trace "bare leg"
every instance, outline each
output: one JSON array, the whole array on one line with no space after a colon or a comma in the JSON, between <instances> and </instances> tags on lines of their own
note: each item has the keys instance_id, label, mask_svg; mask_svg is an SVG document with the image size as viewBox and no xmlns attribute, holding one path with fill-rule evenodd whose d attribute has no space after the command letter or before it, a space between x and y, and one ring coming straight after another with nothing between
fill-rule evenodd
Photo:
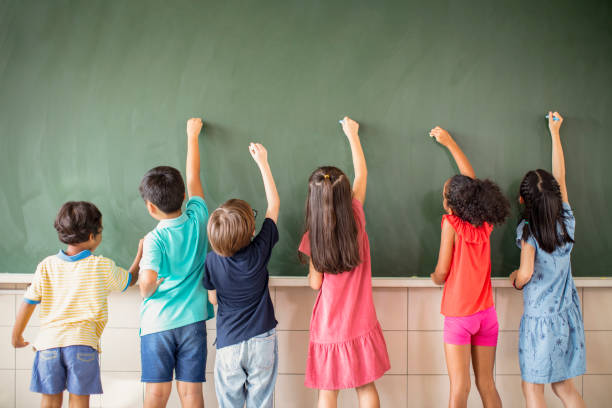
<instances>
[{"instance_id":1,"label":"bare leg","mask_svg":"<svg viewBox=\"0 0 612 408\"><path fill-rule=\"evenodd\" d=\"M89 408L90 399L90 395L80 395L69 393L69 407L72 408Z\"/></svg>"},{"instance_id":2,"label":"bare leg","mask_svg":"<svg viewBox=\"0 0 612 408\"><path fill-rule=\"evenodd\" d=\"M523 392L526 402L526 408L546 408L546 405L544 397L544 384L535 384L522 381L522 386Z\"/></svg>"},{"instance_id":3,"label":"bare leg","mask_svg":"<svg viewBox=\"0 0 612 408\"><path fill-rule=\"evenodd\" d=\"M496 347L486 346L472 346L472 362L475 374L477 388L481 397L484 408L501 408L502 406L501 400L496 388L493 374L496 350Z\"/></svg>"},{"instance_id":4,"label":"bare leg","mask_svg":"<svg viewBox=\"0 0 612 408\"><path fill-rule=\"evenodd\" d=\"M338 390L319 390L318 401L318 408L337 408L337 399L339 392Z\"/></svg>"},{"instance_id":5,"label":"bare leg","mask_svg":"<svg viewBox=\"0 0 612 408\"><path fill-rule=\"evenodd\" d=\"M553 383L551 384L553 391L562 401L565 408L585 408L586 406L580 394L575 387L573 379L569 379L559 382Z\"/></svg>"},{"instance_id":6,"label":"bare leg","mask_svg":"<svg viewBox=\"0 0 612 408\"><path fill-rule=\"evenodd\" d=\"M61 392L57 394L42 394L41 403L41 408L61 408L62 403L63 399L63 392Z\"/></svg>"},{"instance_id":7,"label":"bare leg","mask_svg":"<svg viewBox=\"0 0 612 408\"><path fill-rule=\"evenodd\" d=\"M185 408L204 408L204 404L202 383L193 383L180 381L176 381L177 392L178 392L182 407Z\"/></svg>"},{"instance_id":8,"label":"bare leg","mask_svg":"<svg viewBox=\"0 0 612 408\"><path fill-rule=\"evenodd\" d=\"M144 408L165 408L171 392L172 386L172 382L165 382L161 383L146 383L145 389L145 393Z\"/></svg>"},{"instance_id":9,"label":"bare leg","mask_svg":"<svg viewBox=\"0 0 612 408\"><path fill-rule=\"evenodd\" d=\"M357 393L359 402L359 408L380 408L379 396L374 382L356 388Z\"/></svg>"},{"instance_id":10,"label":"bare leg","mask_svg":"<svg viewBox=\"0 0 612 408\"><path fill-rule=\"evenodd\" d=\"M453 345L444 343L447 368L450 380L450 389L449 408L466 408L471 384L470 374L469 370L470 364L470 345Z\"/></svg>"}]
</instances>

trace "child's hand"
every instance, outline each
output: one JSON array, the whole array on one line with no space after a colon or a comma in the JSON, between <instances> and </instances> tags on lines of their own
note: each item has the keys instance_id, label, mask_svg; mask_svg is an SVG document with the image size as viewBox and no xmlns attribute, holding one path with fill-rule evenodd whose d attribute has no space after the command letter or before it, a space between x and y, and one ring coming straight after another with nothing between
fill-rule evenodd
<instances>
[{"instance_id":1,"label":"child's hand","mask_svg":"<svg viewBox=\"0 0 612 408\"><path fill-rule=\"evenodd\" d=\"M264 146L258 143L250 143L249 147L249 151L255 162L259 165L261 165L267 163L267 151Z\"/></svg>"},{"instance_id":2,"label":"child's hand","mask_svg":"<svg viewBox=\"0 0 612 408\"><path fill-rule=\"evenodd\" d=\"M345 116L342 121L342 128L346 136L350 138L351 137L358 136L359 124L359 123L353 120L347 116Z\"/></svg>"},{"instance_id":3,"label":"child's hand","mask_svg":"<svg viewBox=\"0 0 612 408\"><path fill-rule=\"evenodd\" d=\"M516 280L518 272L518 270L516 270L512 272L509 277L510 282L512 282L512 283Z\"/></svg>"},{"instance_id":4,"label":"child's hand","mask_svg":"<svg viewBox=\"0 0 612 408\"><path fill-rule=\"evenodd\" d=\"M27 346L31 343L25 341L22 335L17 338L13 338L12 340L12 344L14 348L22 348Z\"/></svg>"},{"instance_id":5,"label":"child's hand","mask_svg":"<svg viewBox=\"0 0 612 408\"><path fill-rule=\"evenodd\" d=\"M434 127L429 133L430 137L431 137L435 138L437 142L444 146L448 146L453 140L451 135L444 129L438 126Z\"/></svg>"},{"instance_id":6,"label":"child's hand","mask_svg":"<svg viewBox=\"0 0 612 408\"><path fill-rule=\"evenodd\" d=\"M197 137L200 133L203 123L201 119L199 118L192 118L188 120L187 125L187 133L189 137Z\"/></svg>"},{"instance_id":7,"label":"child's hand","mask_svg":"<svg viewBox=\"0 0 612 408\"><path fill-rule=\"evenodd\" d=\"M563 117L557 112L553 112L549 111L548 114L548 124L551 134L558 134L562 123L563 121ZM558 118L555 121L554 118Z\"/></svg>"}]
</instances>

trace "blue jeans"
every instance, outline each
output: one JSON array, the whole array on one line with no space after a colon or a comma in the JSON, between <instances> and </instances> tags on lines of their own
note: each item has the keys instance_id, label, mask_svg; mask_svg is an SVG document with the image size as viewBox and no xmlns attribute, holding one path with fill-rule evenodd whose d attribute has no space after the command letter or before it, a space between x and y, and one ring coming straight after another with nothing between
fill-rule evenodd
<instances>
[{"instance_id":1,"label":"blue jeans","mask_svg":"<svg viewBox=\"0 0 612 408\"><path fill-rule=\"evenodd\" d=\"M33 365L30 391L45 394L57 394L67 389L69 393L79 395L102 394L98 351L89 346L76 345L36 351Z\"/></svg>"},{"instance_id":2,"label":"blue jeans","mask_svg":"<svg viewBox=\"0 0 612 408\"><path fill-rule=\"evenodd\" d=\"M272 330L237 344L218 349L216 354L215 369L215 390L220 408L226 408L243 407L246 402L246 408L264 408L273 406L273 395L278 369L278 348L276 330Z\"/></svg>"}]
</instances>

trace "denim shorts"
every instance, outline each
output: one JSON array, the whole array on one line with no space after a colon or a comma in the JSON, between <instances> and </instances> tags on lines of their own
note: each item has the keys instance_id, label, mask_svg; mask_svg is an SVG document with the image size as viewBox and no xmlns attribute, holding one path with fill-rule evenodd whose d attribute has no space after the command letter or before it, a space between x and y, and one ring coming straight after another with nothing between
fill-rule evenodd
<instances>
[{"instance_id":1,"label":"denim shorts","mask_svg":"<svg viewBox=\"0 0 612 408\"><path fill-rule=\"evenodd\" d=\"M207 355L207 338L205 321L201 321L177 328L149 334L141 336L141 352L142 372L141 381L147 383L172 382L174 372L177 381L198 383L206 381L205 370Z\"/></svg>"},{"instance_id":2,"label":"denim shorts","mask_svg":"<svg viewBox=\"0 0 612 408\"><path fill-rule=\"evenodd\" d=\"M36 351L33 365L30 391L45 394L57 394L67 389L70 394L82 395L101 394L102 390L98 351L88 346L76 345Z\"/></svg>"}]
</instances>

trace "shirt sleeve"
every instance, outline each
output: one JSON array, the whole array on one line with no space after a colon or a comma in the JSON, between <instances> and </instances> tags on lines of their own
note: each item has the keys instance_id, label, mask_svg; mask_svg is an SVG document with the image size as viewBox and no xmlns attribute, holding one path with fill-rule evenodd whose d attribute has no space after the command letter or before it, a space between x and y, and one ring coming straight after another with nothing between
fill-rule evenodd
<instances>
[{"instance_id":1,"label":"shirt sleeve","mask_svg":"<svg viewBox=\"0 0 612 408\"><path fill-rule=\"evenodd\" d=\"M189 199L187 203L185 212L187 216L191 218L195 218L200 223L206 225L208 218L209 214L208 209L206 203L202 197L194 196Z\"/></svg>"},{"instance_id":2,"label":"shirt sleeve","mask_svg":"<svg viewBox=\"0 0 612 408\"><path fill-rule=\"evenodd\" d=\"M298 250L304 254L310 257L311 256L311 252L309 236L309 232L307 231L303 236L299 246Z\"/></svg>"},{"instance_id":3,"label":"shirt sleeve","mask_svg":"<svg viewBox=\"0 0 612 408\"><path fill-rule=\"evenodd\" d=\"M253 240L253 244L257 247L260 252L264 254L267 260L271 254L272 249L279 239L279 235L277 227L274 221L270 218L266 218L262 226L260 231L257 235Z\"/></svg>"},{"instance_id":4,"label":"shirt sleeve","mask_svg":"<svg viewBox=\"0 0 612 408\"><path fill-rule=\"evenodd\" d=\"M211 259L211 255L209 254L206 258L203 277L202 279L203 285L207 290L217 290L212 282L209 266L209 259Z\"/></svg>"},{"instance_id":5,"label":"shirt sleeve","mask_svg":"<svg viewBox=\"0 0 612 408\"><path fill-rule=\"evenodd\" d=\"M564 220L567 232L572 239L574 239L575 227L575 219L573 211L570 206L569 203L563 203L563 207L565 220Z\"/></svg>"},{"instance_id":6,"label":"shirt sleeve","mask_svg":"<svg viewBox=\"0 0 612 408\"><path fill-rule=\"evenodd\" d=\"M110 291L124 291L128 288L131 281L132 276L129 272L122 268L116 265L117 264L113 261L108 258L109 264L107 271L107 289Z\"/></svg>"},{"instance_id":7,"label":"shirt sleeve","mask_svg":"<svg viewBox=\"0 0 612 408\"><path fill-rule=\"evenodd\" d=\"M143 252L141 260L139 265L141 270L152 270L158 273L161 269L162 257L162 253L161 249L154 239L151 233L150 233L145 236L143 244Z\"/></svg>"},{"instance_id":8,"label":"shirt sleeve","mask_svg":"<svg viewBox=\"0 0 612 408\"><path fill-rule=\"evenodd\" d=\"M516 243L519 248L522 248L523 234L525 227L528 225L526 220L522 220L517 227L516 232ZM532 232L531 234L530 232L529 236L526 241L527 243L535 248L537 248L537 242Z\"/></svg>"},{"instance_id":9,"label":"shirt sleeve","mask_svg":"<svg viewBox=\"0 0 612 408\"><path fill-rule=\"evenodd\" d=\"M39 304L42 299L42 276L44 272L44 266L41 262L37 267L34 276L30 285L26 290L24 297L24 302L31 304Z\"/></svg>"}]
</instances>

